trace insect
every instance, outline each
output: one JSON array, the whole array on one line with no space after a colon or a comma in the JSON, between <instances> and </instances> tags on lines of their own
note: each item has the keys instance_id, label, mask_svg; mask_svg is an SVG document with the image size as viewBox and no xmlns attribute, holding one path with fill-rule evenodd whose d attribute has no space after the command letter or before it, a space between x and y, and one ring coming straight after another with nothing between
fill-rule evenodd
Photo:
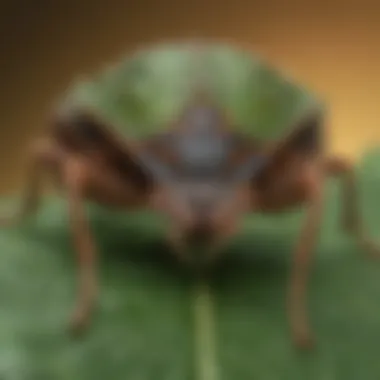
<instances>
[{"instance_id":1,"label":"insect","mask_svg":"<svg viewBox=\"0 0 380 380\"><path fill-rule=\"evenodd\" d=\"M307 212L294 252L289 282L287 307L293 340L297 346L305 348L312 346L313 338L306 307L307 281L323 212L323 188L327 177L340 177L342 185L343 209L342 223L345 230L355 236L365 252L373 256L379 256L378 248L368 237L360 216L353 164L342 158L326 156L323 151L322 134L324 121L322 112L315 108L308 110L289 129L289 133L278 141L264 144L238 131L231 122L224 107L217 103L203 81L198 81L175 120L163 131L138 140L117 134L116 129L91 109L78 107L61 110L55 114L48 133L32 145L27 173L28 179L19 213L2 221L3 225L15 224L36 211L42 194L42 180L49 175L59 187L64 189L67 200L71 231L77 256L79 287L74 311L69 325L73 332L81 332L88 325L97 300L96 248L84 208L85 201L89 200L124 211L150 209L167 216L170 223L167 237L179 259L190 263L193 259L191 247L205 255L200 258L211 263L225 242L235 234L244 215L257 212L278 213L303 205Z\"/></svg>"}]
</instances>

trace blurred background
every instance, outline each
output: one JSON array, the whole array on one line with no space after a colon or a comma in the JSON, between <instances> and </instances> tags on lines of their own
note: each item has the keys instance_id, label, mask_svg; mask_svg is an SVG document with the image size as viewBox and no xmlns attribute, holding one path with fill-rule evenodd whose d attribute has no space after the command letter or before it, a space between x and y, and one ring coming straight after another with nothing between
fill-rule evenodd
<instances>
[{"instance_id":1,"label":"blurred background","mask_svg":"<svg viewBox=\"0 0 380 380\"><path fill-rule=\"evenodd\" d=\"M78 74L92 72L117 59L125 52L145 44L163 40L190 37L212 37L234 42L260 53L273 64L289 72L295 79L323 96L330 107L328 123L328 147L330 151L358 158L365 150L380 142L380 126L377 106L380 95L380 3L365 1L322 0L316 1L294 0L275 0L222 2L214 0L172 1L116 1L108 0L70 1L34 1L9 0L0 2L0 171L0 193L14 190L22 181L27 147L31 140L46 128L49 111L60 94Z\"/></svg>"}]
</instances>

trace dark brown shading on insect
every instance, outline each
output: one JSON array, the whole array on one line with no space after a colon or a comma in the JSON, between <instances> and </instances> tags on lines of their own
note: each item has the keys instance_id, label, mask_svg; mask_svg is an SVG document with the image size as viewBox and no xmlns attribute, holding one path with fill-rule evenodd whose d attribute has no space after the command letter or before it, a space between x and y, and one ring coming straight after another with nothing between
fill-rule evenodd
<instances>
[{"instance_id":1,"label":"dark brown shading on insect","mask_svg":"<svg viewBox=\"0 0 380 380\"><path fill-rule=\"evenodd\" d=\"M153 183L152 177L146 175L145 168L136 161L134 153L135 145L125 139L120 140L104 122L87 110L69 110L56 116L46 137L40 139L33 144L31 150L30 166L27 172L28 178L22 204L19 213L12 218L3 220L5 224L14 223L36 210L41 197L42 183L46 177L50 177L59 189L63 189L67 198L71 229L78 258L79 274L79 284L78 297L71 324L74 331L80 331L87 323L95 303L97 295L96 249L84 207L84 201L89 200L120 209L132 210L142 208L149 204Z\"/></svg>"},{"instance_id":2,"label":"dark brown shading on insect","mask_svg":"<svg viewBox=\"0 0 380 380\"><path fill-rule=\"evenodd\" d=\"M306 209L305 221L295 248L288 292L288 309L292 332L295 343L302 347L309 347L313 341L306 310L306 291L310 267L317 240L323 213L323 190L325 182L328 177L338 177L342 180L343 213L342 217L343 227L348 233L355 235L364 252L373 257L379 257L379 247L372 242L363 226L362 219L359 209L357 189L357 184L352 163L342 157L325 156L323 149L323 120L322 115L317 109L305 115L291 130L290 134L273 146L268 147L269 160L260 174L252 178L252 187L251 211L258 211L268 213L278 213L303 204Z\"/></svg>"},{"instance_id":3,"label":"dark brown shading on insect","mask_svg":"<svg viewBox=\"0 0 380 380\"><path fill-rule=\"evenodd\" d=\"M89 200L125 211L147 208L166 214L171 223L168 237L180 259L191 261L189 246L195 241L201 241L204 248L205 260L211 260L226 240L236 232L243 214L258 212L280 212L303 204L306 209L306 216L295 250L289 283L288 309L293 339L301 347L308 347L313 341L306 310L306 293L309 271L323 212L323 188L326 177L335 176L342 178L343 212L343 225L346 230L355 235L367 254L378 256L378 250L368 238L363 227L359 211L355 177L352 164L339 157L324 157L322 141L323 119L319 111L312 111L292 127L288 136L273 144L263 145L236 132L222 109L213 102L212 97L203 87L201 92L196 89L183 111L168 130L139 142L116 135L115 130L91 111L82 109L69 109L56 115L46 136L34 143L31 149L25 192L19 214L3 220L3 224L11 224L36 211L41 195L41 183L48 175L66 194L71 229L78 260L78 296L70 326L76 333L87 326L96 303L98 282L97 277L96 248L84 208L84 201Z\"/></svg>"}]
</instances>

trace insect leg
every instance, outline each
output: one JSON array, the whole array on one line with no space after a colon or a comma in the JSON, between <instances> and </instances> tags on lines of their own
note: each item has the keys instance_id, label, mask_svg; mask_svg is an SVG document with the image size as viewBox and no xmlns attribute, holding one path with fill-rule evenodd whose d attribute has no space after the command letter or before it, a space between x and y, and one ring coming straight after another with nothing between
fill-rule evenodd
<instances>
[{"instance_id":1,"label":"insect leg","mask_svg":"<svg viewBox=\"0 0 380 380\"><path fill-rule=\"evenodd\" d=\"M364 252L372 257L380 257L380 248L369 236L364 226L359 206L359 198L357 185L357 181L353 165L348 161L338 157L332 157L325 160L325 170L327 175L338 177L342 180L342 196L343 200L342 211L342 222L344 230L356 237Z\"/></svg>"},{"instance_id":2,"label":"insect leg","mask_svg":"<svg viewBox=\"0 0 380 380\"><path fill-rule=\"evenodd\" d=\"M289 283L288 296L288 311L292 334L295 343L298 347L303 348L311 347L313 343L313 339L308 320L306 301L307 284L309 277L311 264L315 247L319 233L319 229L322 217L323 195L323 177L319 175L312 175L307 186L309 191L308 201L306 213L306 218L300 234L294 254Z\"/></svg>"},{"instance_id":3,"label":"insect leg","mask_svg":"<svg viewBox=\"0 0 380 380\"><path fill-rule=\"evenodd\" d=\"M85 207L84 203L85 199L85 189L87 182L87 167L80 162L73 160L68 160L65 165L64 178L67 196L68 208L70 224L77 256L79 269L78 286L79 288L76 303L70 324L70 330L74 333L80 333L87 327L95 304L97 292L97 283L95 263L96 249L91 233L89 223L85 211Z\"/></svg>"},{"instance_id":4,"label":"insect leg","mask_svg":"<svg viewBox=\"0 0 380 380\"><path fill-rule=\"evenodd\" d=\"M29 166L28 166L26 174L26 182L24 191L18 211L14 214L9 216L7 215L0 216L0 226L9 226L17 224L30 215L37 211L42 194L42 182L43 178L48 171L50 166L56 161L56 152L53 148L53 143L46 139L42 139L36 141L32 146L30 150Z\"/></svg>"}]
</instances>

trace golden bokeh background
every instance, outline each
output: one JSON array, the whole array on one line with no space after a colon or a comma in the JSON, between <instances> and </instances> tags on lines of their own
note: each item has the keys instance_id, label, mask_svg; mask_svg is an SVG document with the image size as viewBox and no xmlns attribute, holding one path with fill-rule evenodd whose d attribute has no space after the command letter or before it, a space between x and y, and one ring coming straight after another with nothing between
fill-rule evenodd
<instances>
[{"instance_id":1,"label":"golden bokeh background","mask_svg":"<svg viewBox=\"0 0 380 380\"><path fill-rule=\"evenodd\" d=\"M366 1L316 0L273 0L224 2L213 0L206 1L194 0L190 2L141 0L139 2L102 0L82 1L27 1L13 0L0 2L0 73L1 77L0 96L0 192L7 192L18 186L23 178L27 147L31 140L46 127L48 112L59 95L76 75L93 71L110 61L116 60L121 54L142 44L168 39L190 37L212 37L238 43L262 54L272 63L287 70L293 77L323 96L330 106L327 137L329 150L357 158L368 148L380 143L380 126L377 106L380 96L380 3Z\"/></svg>"}]
</instances>

